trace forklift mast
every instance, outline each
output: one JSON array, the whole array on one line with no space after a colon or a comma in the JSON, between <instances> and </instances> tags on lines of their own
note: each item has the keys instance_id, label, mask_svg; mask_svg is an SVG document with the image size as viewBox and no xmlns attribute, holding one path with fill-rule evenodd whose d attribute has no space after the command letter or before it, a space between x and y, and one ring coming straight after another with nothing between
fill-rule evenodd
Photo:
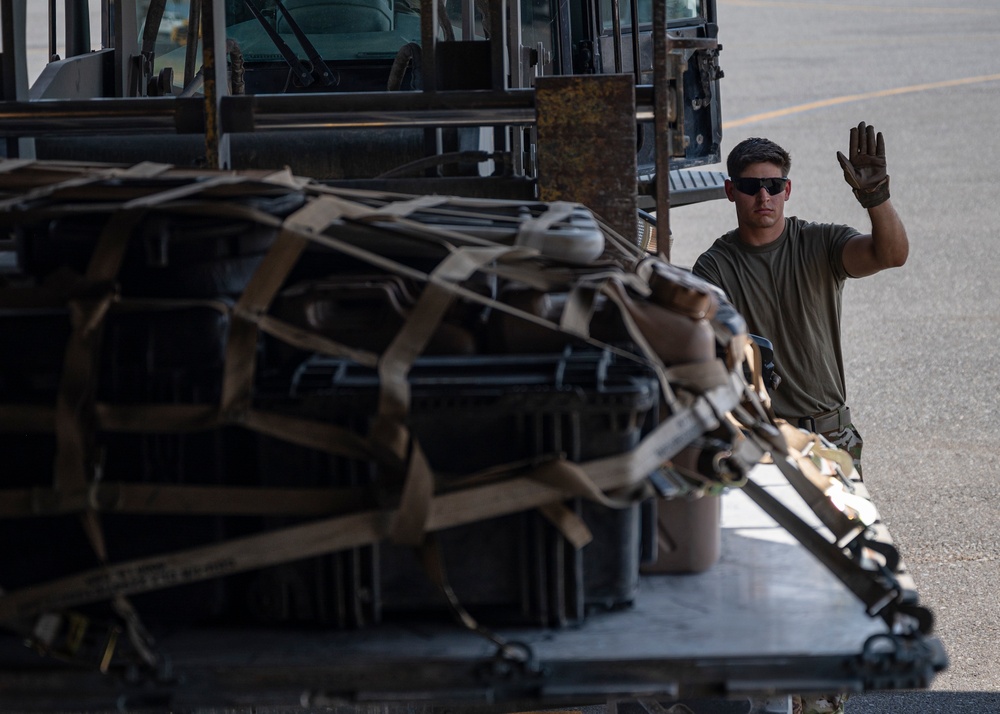
<instances>
[{"instance_id":1,"label":"forklift mast","mask_svg":"<svg viewBox=\"0 0 1000 714\"><path fill-rule=\"evenodd\" d=\"M483 197L581 201L626 236L642 235L640 215L667 220L669 205L721 197L721 177L710 171L681 175L679 170L720 161L719 47L715 0L453 0L421 3L389 0L99 0L102 50L90 51L89 25L93 0L64 0L65 56L51 61L31 87L27 87L22 30L28 0L0 0L5 20L3 83L8 110L1 126L9 157L133 163L144 161L235 169L290 168L294 173L330 183L411 193L443 193ZM50 56L56 57L57 2L49 3Z\"/></svg>"}]
</instances>

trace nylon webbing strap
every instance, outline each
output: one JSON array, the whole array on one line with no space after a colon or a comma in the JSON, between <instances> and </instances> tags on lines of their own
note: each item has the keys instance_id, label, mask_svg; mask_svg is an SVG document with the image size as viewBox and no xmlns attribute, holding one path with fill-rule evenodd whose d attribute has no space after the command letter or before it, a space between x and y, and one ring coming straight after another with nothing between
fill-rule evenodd
<instances>
[{"instance_id":1,"label":"nylon webbing strap","mask_svg":"<svg viewBox=\"0 0 1000 714\"><path fill-rule=\"evenodd\" d=\"M231 419L220 417L212 405L112 405L96 404L94 411L98 427L111 431L136 431L136 425L171 432L179 432L212 428ZM356 455L363 450L356 441L331 428L305 428L303 423L255 412L251 414L244 409L235 414L233 420L242 422L246 426L302 445L304 434L325 431L323 438L309 438L308 445L328 452ZM259 294L265 296L256 302L256 312L248 308L250 300L246 300L239 313L266 330L291 338L290 342L306 348L356 357L362 363L371 364L374 356L349 350L318 335L307 335L259 313L273 294L277 280L273 279ZM370 215L372 209L346 205L343 199L323 196L321 201L314 201L285 223L285 235L296 233L301 237L316 238L309 234L347 211L354 217ZM30 427L43 432L52 419L51 410L43 407L6 405L0 409L0 425L8 421L23 429L27 418ZM252 376L252 358L245 358L240 366L238 357L247 351L230 347L229 375L238 373L234 366L243 367L241 380L231 380L230 385L242 384L246 395L248 376ZM103 250L103 256L93 262L101 271L94 274L104 277L114 274L120 264L120 252ZM294 262L292 253L283 251L280 246L271 253L285 263L274 269L275 263L265 263L257 274L278 275ZM132 204L138 206L153 206L181 195L173 191L163 191ZM158 309L157 301L130 301L117 302L115 308L142 309ZM253 208L218 206L230 215L258 218ZM109 233L115 239L107 244L122 250L129 231L117 229ZM443 280L438 285L445 290L476 299L482 297L475 293L464 294L454 282ZM229 177L220 177L220 181L200 183L201 190L229 184ZM490 249L514 260L521 255L517 250L497 248ZM457 265L465 265L450 281L470 274L470 264L459 261ZM167 300L158 306L164 310L191 302ZM362 258L372 257L368 251L359 248L356 252ZM196 213L206 210L196 205L184 209ZM510 310L509 306L493 302L495 306ZM543 320L538 320L550 328L559 328ZM482 267L483 261L478 259L472 265ZM237 390L233 389L229 391L231 400ZM287 180L283 174L278 174L278 179ZM137 211L123 213L139 216ZM328 242L339 242L323 236ZM245 334L253 331L249 326Z\"/></svg>"},{"instance_id":2,"label":"nylon webbing strap","mask_svg":"<svg viewBox=\"0 0 1000 714\"><path fill-rule=\"evenodd\" d=\"M877 580L875 573L866 570L853 560L844 556L841 549L828 541L812 527L803 521L784 505L751 479L745 484L744 490L767 514L792 535L855 594L865 605L869 615L877 615L899 598L900 593L897 589L885 586Z\"/></svg>"},{"instance_id":3,"label":"nylon webbing strap","mask_svg":"<svg viewBox=\"0 0 1000 714\"><path fill-rule=\"evenodd\" d=\"M392 520L389 538L392 542L403 545L419 545L423 542L427 528L427 522L435 488L433 473L418 440L414 438L409 443L409 453L405 455L407 459L407 468L399 506Z\"/></svg>"},{"instance_id":4,"label":"nylon webbing strap","mask_svg":"<svg viewBox=\"0 0 1000 714\"><path fill-rule=\"evenodd\" d=\"M547 239L547 231L552 225L568 218L573 212L579 208L579 204L567 202L557 201L550 204L545 212L522 223L515 239L515 244L541 250Z\"/></svg>"},{"instance_id":5,"label":"nylon webbing strap","mask_svg":"<svg viewBox=\"0 0 1000 714\"><path fill-rule=\"evenodd\" d=\"M94 371L98 357L104 319L116 296L112 287L120 269L127 247L136 227L153 207L241 180L232 174L212 175L206 180L167 190L155 192L127 202L122 209L112 214L101 233L84 277L83 288L70 298L69 305L73 329L67 345L63 374L55 409L55 424L57 439L55 466L56 487L81 487L87 480L86 470L88 462L87 445L96 426L87 414L96 384ZM111 177L150 178L163 174L169 166L145 162L125 170L113 170L99 173L95 180ZM57 186L90 184L84 177L77 181L69 181Z\"/></svg>"},{"instance_id":6,"label":"nylon webbing strap","mask_svg":"<svg viewBox=\"0 0 1000 714\"><path fill-rule=\"evenodd\" d=\"M337 455L347 456L351 458L386 461L382 455L372 448L368 440L360 436L355 432L332 424L301 418L256 410L251 410L246 414L243 425L265 435L274 436L295 444Z\"/></svg>"},{"instance_id":7,"label":"nylon webbing strap","mask_svg":"<svg viewBox=\"0 0 1000 714\"><path fill-rule=\"evenodd\" d=\"M506 640L491 630L481 625L468 611L461 603L449 582L445 568L441 546L435 534L430 534L427 540L419 549L419 553L424 572L443 595L457 621L468 629L488 639L501 647L506 646Z\"/></svg>"},{"instance_id":8,"label":"nylon webbing strap","mask_svg":"<svg viewBox=\"0 0 1000 714\"><path fill-rule=\"evenodd\" d=\"M832 478L821 474L813 462L794 447L787 443L789 432L797 429L779 421L783 436L786 436L787 454L794 462L795 467L779 454L775 454L774 461L793 487L833 534L838 544L845 544L864 531L866 525L849 517L839 510L826 495L826 490Z\"/></svg>"},{"instance_id":9,"label":"nylon webbing strap","mask_svg":"<svg viewBox=\"0 0 1000 714\"><path fill-rule=\"evenodd\" d=\"M413 278L424 282L429 279L425 273L332 236L319 234L310 236L312 241L370 264L405 277ZM554 331L560 331L559 325L539 316L512 306L504 302L479 293L457 284L441 285L462 299L503 312ZM600 349L606 350L623 358L643 364L653 369L657 369L658 359L654 362L648 358L595 339L580 336L581 340ZM483 271L504 274L504 268L488 268L484 266ZM628 276L623 274L623 278L627 280ZM553 284L546 281L547 286Z\"/></svg>"},{"instance_id":10,"label":"nylon webbing strap","mask_svg":"<svg viewBox=\"0 0 1000 714\"><path fill-rule=\"evenodd\" d=\"M434 331L440 323L456 296L452 286L467 279L484 264L497 260L502 255L513 252L509 247L495 247L489 248L461 248L445 258L434 270L413 311L379 360L380 392L378 412L382 417L398 418L408 413L410 397L407 376L414 360L423 352Z\"/></svg>"},{"instance_id":11,"label":"nylon webbing strap","mask_svg":"<svg viewBox=\"0 0 1000 714\"><path fill-rule=\"evenodd\" d=\"M670 407L674 408L676 403L673 391L662 363L651 346L645 334L636 323L630 299L620 284L610 281L603 286L603 293L618 305L620 314L625 324L630 337L634 340L639 347L642 354L646 356L657 373L663 398Z\"/></svg>"},{"instance_id":12,"label":"nylon webbing strap","mask_svg":"<svg viewBox=\"0 0 1000 714\"><path fill-rule=\"evenodd\" d=\"M580 549L587 545L593 540L593 536L583 519L565 505L559 502L542 505L538 510L562 535L575 549Z\"/></svg>"},{"instance_id":13,"label":"nylon webbing strap","mask_svg":"<svg viewBox=\"0 0 1000 714\"><path fill-rule=\"evenodd\" d=\"M103 600L119 595L129 595L279 564L385 540L391 535L394 510L359 512L179 552L120 563L0 595L0 622ZM736 403L738 396L732 389L715 389L689 408L671 416L643 439L633 451L568 467L581 470L596 487L605 492L637 486L656 468L701 433L718 425L713 421L715 410ZM520 477L434 496L430 501L425 531L433 531L539 507L566 499L566 493L540 482L530 471Z\"/></svg>"},{"instance_id":14,"label":"nylon webbing strap","mask_svg":"<svg viewBox=\"0 0 1000 714\"><path fill-rule=\"evenodd\" d=\"M102 331L103 319L115 296L111 282L117 274L131 231L144 215L140 210L116 213L106 224L87 270L85 294L70 298L69 306L72 328L65 352L63 371L55 408L57 447L55 459L55 487L81 487L87 480L86 465L89 461L87 451L91 424L85 424L95 388L94 372Z\"/></svg>"},{"instance_id":15,"label":"nylon webbing strap","mask_svg":"<svg viewBox=\"0 0 1000 714\"><path fill-rule=\"evenodd\" d=\"M569 291L566 304L560 317L560 328L571 334L589 337L591 320L593 319L599 287L578 281Z\"/></svg>"},{"instance_id":16,"label":"nylon webbing strap","mask_svg":"<svg viewBox=\"0 0 1000 714\"><path fill-rule=\"evenodd\" d=\"M163 503L190 504L191 512L231 513L225 487L214 491L193 486L161 484L155 487L130 483L103 483L75 489L47 489L11 490L0 492L0 516L19 516L72 512L87 507L104 511L127 512L166 512L171 509ZM675 415L658 427L664 434L642 441L636 453L628 457L638 463L632 468L653 470L695 437L718 426L718 415L732 409L738 400L738 385L721 383L711 363L699 367L705 375L706 397L691 408ZM265 435L274 436L305 447L358 459L374 460L383 463L390 473L401 471L402 464L355 432L333 425L295 417L252 410L246 415L244 426ZM215 409L210 405L161 405L114 407L98 404L97 413L107 428L123 432L147 430L149 422L159 424L162 431L188 432L198 424L194 414L199 412L206 429L215 423ZM534 468L532 477L570 495L583 497L613 508L623 507L624 502L605 497L572 462L556 461ZM290 506L273 506L277 495L269 489L250 489L241 497L241 489L233 489L232 498L244 504L241 512L269 513L276 509L308 515L316 510L303 506L301 512ZM290 489L282 499L285 503L305 503L298 498L299 489ZM503 475L502 467L495 467L483 475L495 480ZM590 465L591 471L605 468L599 459ZM615 468L621 457L612 457L609 468ZM510 466L513 471L523 470L525 464ZM657 445L658 452L646 452L652 445ZM467 483L476 483L478 477L472 476ZM198 507L193 506L195 499L203 499ZM462 479L454 479L453 484L462 485Z\"/></svg>"},{"instance_id":17,"label":"nylon webbing strap","mask_svg":"<svg viewBox=\"0 0 1000 714\"><path fill-rule=\"evenodd\" d=\"M10 173L26 168L34 164L36 160L34 159L18 158L20 159L6 159L0 162L0 175Z\"/></svg>"},{"instance_id":18,"label":"nylon webbing strap","mask_svg":"<svg viewBox=\"0 0 1000 714\"><path fill-rule=\"evenodd\" d=\"M556 459L542 463L531 470L531 478L542 484L569 495L586 499L612 509L619 509L627 507L632 501L628 500L618 500L610 497L595 484L588 474L585 468L579 466L573 462L562 459Z\"/></svg>"},{"instance_id":19,"label":"nylon webbing strap","mask_svg":"<svg viewBox=\"0 0 1000 714\"><path fill-rule=\"evenodd\" d=\"M313 351L330 356L347 358L364 366L373 367L377 365L379 355L374 352L353 348L308 330L296 327L285 322L267 315L262 315L257 320L258 327L261 331L274 337L291 346L307 351Z\"/></svg>"},{"instance_id":20,"label":"nylon webbing strap","mask_svg":"<svg viewBox=\"0 0 1000 714\"><path fill-rule=\"evenodd\" d=\"M411 438L404 422L410 403L410 390L407 376L414 361L422 352L456 296L444 286L468 279L481 265L495 260L512 249L505 247L488 248L462 248L445 258L434 270L413 311L379 361L380 392L377 417L373 427L373 440L402 459L408 459L408 468L403 486L401 505L393 525L392 541L404 544L417 545L422 541L430 500L434 491L433 474L418 442Z\"/></svg>"},{"instance_id":21,"label":"nylon webbing strap","mask_svg":"<svg viewBox=\"0 0 1000 714\"><path fill-rule=\"evenodd\" d=\"M239 413L249 410L252 397L256 350L259 337L256 319L266 311L285 278L297 262L307 244L306 240L288 230L282 230L275 242L253 275L235 307L227 345L222 391L221 410L229 419L239 420ZM314 220L319 229L325 228L336 216L316 209L324 207L318 202L308 204L290 219Z\"/></svg>"},{"instance_id":22,"label":"nylon webbing strap","mask_svg":"<svg viewBox=\"0 0 1000 714\"><path fill-rule=\"evenodd\" d=\"M218 187L243 183L245 179L235 175L218 175L204 181L191 183L151 194L131 200L122 205L122 210L128 210L143 208L149 208L204 193Z\"/></svg>"},{"instance_id":23,"label":"nylon webbing strap","mask_svg":"<svg viewBox=\"0 0 1000 714\"><path fill-rule=\"evenodd\" d=\"M71 288L73 327L56 408L0 405L0 425L26 418L41 430L53 423L62 456L57 459L56 488L14 492L0 500L0 512L65 512L82 508L95 550L107 560L97 514L101 512L271 513L324 514L323 520L175 553L116 564L0 596L0 620L181 584L392 539L419 544L428 532L537 507L577 545L587 539L586 527L559 503L569 497L583 497L614 508L631 502L607 494L620 489L630 491L696 437L718 427L720 418L739 403L743 387L721 375L718 364L673 372L664 368L630 315L625 285L643 295L649 287L616 265L592 270L547 269L534 250L501 244L410 220L412 212L433 210L444 200L434 197L384 202L371 206L320 187L309 187L305 205L283 221L248 206L204 205L193 201L200 193L237 191L246 176L207 174L194 183L128 199L106 225L83 282ZM584 341L654 368L672 413L632 451L579 465L559 459L516 469L494 481L437 494L432 468L404 425L410 402L408 372L457 298L494 308L557 331L576 331ZM101 326L109 309L171 309L180 303L119 301L112 288L133 230L144 214L167 205L180 212L241 217L281 229L232 311L220 404L94 404L95 366ZM379 464L387 475L401 477L399 505L357 512L363 493L282 489L241 489L106 483L88 484L86 447L94 430L179 432L213 428L229 422L306 447ZM267 316L270 305L310 241L425 285L417 304L384 355L357 350ZM256 347L262 330L294 346L376 364L380 373L379 426L368 439L332 425L252 408ZM401 229L392 236L436 243L448 252L432 274L422 272L327 231L333 224L382 220ZM563 286L573 296L560 324L526 313L461 285L477 272L490 272L545 287ZM588 337L594 300L602 293L616 301L631 336L644 348L641 356ZM50 185L29 194L41 199L62 190L99 193L101 179L129 173L114 169ZM576 204L552 206L531 224L536 228L566 218ZM160 175L167 167L148 165L132 168L133 175ZM262 178L277 185L295 184L284 171ZM675 378L689 393L674 395L670 385ZM39 293L31 300L50 300Z\"/></svg>"},{"instance_id":24,"label":"nylon webbing strap","mask_svg":"<svg viewBox=\"0 0 1000 714\"><path fill-rule=\"evenodd\" d=\"M166 165L149 162L143 162L129 168L109 167L95 171L79 172L73 178L51 183L46 183L31 191L0 201L0 213L39 200L52 197L62 192L98 185L110 178L151 178L166 172L170 167ZM13 176L16 171L5 175Z\"/></svg>"},{"instance_id":25,"label":"nylon webbing strap","mask_svg":"<svg viewBox=\"0 0 1000 714\"><path fill-rule=\"evenodd\" d=\"M88 511L142 514L269 515L325 516L360 509L365 503L365 492L356 488L282 488L152 484L124 482L101 481L81 490L27 489L8 489L0 501L0 517L9 518Z\"/></svg>"},{"instance_id":26,"label":"nylon webbing strap","mask_svg":"<svg viewBox=\"0 0 1000 714\"><path fill-rule=\"evenodd\" d=\"M85 274L82 290L71 296L68 304L72 327L65 354L63 372L55 406L56 452L54 462L55 491L83 487L89 480L87 471L91 462L89 451L95 425L91 416L94 393L96 389L96 370L105 317L116 295L112 286L122 264L126 248L135 228L146 214L145 208L157 204L160 197L154 194L143 201L134 201L132 206L112 214L101 233ZM79 516L86 536L101 564L107 568L108 554L99 515L89 502ZM126 601L124 593L116 593L113 600L117 610L123 614L130 637L137 645L137 651L148 659L151 655L144 642L145 637L131 604ZM123 173L128 176L146 178L163 172L161 165L141 164ZM168 192L164 200L169 200L175 192Z\"/></svg>"},{"instance_id":27,"label":"nylon webbing strap","mask_svg":"<svg viewBox=\"0 0 1000 714\"><path fill-rule=\"evenodd\" d=\"M414 212L446 204L449 200L448 196L436 195L425 195L416 197L406 200L390 202L377 209L372 212L371 216L375 217L388 216L397 216L402 217L409 216Z\"/></svg>"}]
</instances>

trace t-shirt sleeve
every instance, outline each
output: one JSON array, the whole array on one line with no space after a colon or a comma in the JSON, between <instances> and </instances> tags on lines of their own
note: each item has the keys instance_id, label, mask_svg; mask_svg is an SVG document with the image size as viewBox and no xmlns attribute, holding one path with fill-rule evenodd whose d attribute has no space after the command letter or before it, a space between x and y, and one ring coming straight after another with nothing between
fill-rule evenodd
<instances>
[{"instance_id":1,"label":"t-shirt sleeve","mask_svg":"<svg viewBox=\"0 0 1000 714\"><path fill-rule=\"evenodd\" d=\"M698 257L691 271L694 275L705 280L722 289L724 289L722 282L722 277L715 259L710 255L710 251L707 251Z\"/></svg>"},{"instance_id":2,"label":"t-shirt sleeve","mask_svg":"<svg viewBox=\"0 0 1000 714\"><path fill-rule=\"evenodd\" d=\"M856 277L849 274L844 267L843 252L846 245L853 237L861 235L859 231L849 226L831 225L827 237L828 253L831 269L838 281Z\"/></svg>"}]
</instances>

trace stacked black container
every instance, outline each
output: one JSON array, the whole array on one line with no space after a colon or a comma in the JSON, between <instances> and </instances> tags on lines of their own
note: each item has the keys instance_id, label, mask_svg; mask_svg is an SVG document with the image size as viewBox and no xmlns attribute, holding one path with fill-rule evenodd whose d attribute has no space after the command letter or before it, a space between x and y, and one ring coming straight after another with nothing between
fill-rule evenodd
<instances>
[{"instance_id":1,"label":"stacked black container","mask_svg":"<svg viewBox=\"0 0 1000 714\"><path fill-rule=\"evenodd\" d=\"M127 301L106 314L100 333L88 403L213 405L219 401L231 306L275 239L276 228L251 221L151 209L131 230L113 290ZM16 247L17 265L7 276L8 291L46 289L54 296L70 297L78 291L98 244L126 197L188 185L190 178L140 181L111 180L105 183L107 201L95 199L66 205L67 197L43 197L16 208L10 234ZM153 484L250 485L255 481L242 456L253 443L251 435L232 427L186 433L165 433L153 427L129 434L99 432L87 447L91 472L106 481ZM51 406L59 393L73 318L67 306L3 310L0 352L0 403ZM0 521L4 542L32 543L31 548L5 549L2 586L8 590L95 567L100 563L77 514ZM99 518L110 563L208 543L253 529L254 523L203 515L132 515L111 513ZM212 580L136 596L137 607L152 622L198 621L229 617L234 595L226 580ZM26 488L51 486L57 445L53 434L4 432L0 439L6 458L5 487ZM227 199L280 218L304 203L302 193L274 191Z\"/></svg>"},{"instance_id":2,"label":"stacked black container","mask_svg":"<svg viewBox=\"0 0 1000 714\"><path fill-rule=\"evenodd\" d=\"M197 199L198 211L150 210L132 227L113 288L123 300L104 317L89 401L113 404L213 405L219 401L233 306L280 231L280 221L307 202L302 190L272 188ZM631 450L657 421L658 383L649 371L594 348L528 356L481 353L477 330L486 325L481 307L457 305L459 340L446 336L430 350L445 354L419 358L411 372L412 406L409 422L443 487L498 464L563 456L578 462ZM462 605L494 622L558 626L584 618L588 607L621 607L633 600L637 586L641 520L637 504L619 511L580 502L570 504L593 532L593 541L581 550L572 548L552 525L535 512L519 513L452 529L441 534L445 570ZM198 622L306 623L352 628L414 611L429 616L448 609L409 548L383 543L269 568L141 594L131 599L149 625L171 627ZM326 454L233 425L186 433L167 433L151 425L148 431L98 432L88 449L93 476L114 482L296 488L357 487L371 489L371 507L380 507L378 473L371 463ZM258 343L255 407L344 426L366 435L376 407L378 380L374 372L349 361L318 356L267 337ZM5 218L17 252L17 266L6 275L6 291L47 289L51 295L72 296L121 204L96 198L76 202L45 196L15 208L24 214ZM65 304L3 309L0 351L0 404L51 406L59 396L73 317ZM303 521L298 517L102 514L99 519L110 563L175 551ZM77 514L0 520L3 541L32 543L32 548L4 550L0 584L7 592L100 565ZM6 463L5 487L29 489L51 486L57 440L51 433L0 432ZM293 296L316 282L352 280L372 268L329 250L309 250L286 281L282 295ZM132 187L118 179L107 182L109 197L176 188L190 181L165 178ZM334 302L326 307L351 324L343 310L386 311L385 292L365 293L354 307ZM226 217L230 202L253 210L267 220ZM480 280L470 289L495 296L496 285ZM423 254L410 263L425 270L433 264Z\"/></svg>"},{"instance_id":3,"label":"stacked black container","mask_svg":"<svg viewBox=\"0 0 1000 714\"><path fill-rule=\"evenodd\" d=\"M653 374L632 364L619 362L608 352L568 349L562 354L445 356L419 358L410 374L412 401L408 426L420 443L443 489L500 465L538 463L561 456L579 462L626 452L656 423L659 391ZM563 625L581 620L591 607L612 608L628 605L637 594L642 519L638 502L618 511L579 500L571 504L595 537L581 549L573 549L550 523L535 512L518 513L446 530L440 540L447 576L460 604L488 621L540 625ZM317 356L304 360L284 394L275 389L259 399L269 409L309 417L367 432L377 409L378 374L349 361ZM372 574L367 614L377 619L415 611L446 613L446 603L407 547L384 543L361 554L363 571ZM274 483L293 468L314 482L353 484L365 470L360 465L315 458L315 452L264 438L260 461L265 480ZM316 583L336 565L319 560L299 567L296 582Z\"/></svg>"}]
</instances>

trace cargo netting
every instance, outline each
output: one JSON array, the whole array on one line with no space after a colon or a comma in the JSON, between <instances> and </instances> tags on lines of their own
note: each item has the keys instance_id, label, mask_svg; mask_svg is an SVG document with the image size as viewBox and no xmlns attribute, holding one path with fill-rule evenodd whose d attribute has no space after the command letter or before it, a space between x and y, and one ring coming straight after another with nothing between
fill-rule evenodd
<instances>
[{"instance_id":1,"label":"cargo netting","mask_svg":"<svg viewBox=\"0 0 1000 714\"><path fill-rule=\"evenodd\" d=\"M480 618L556 626L585 619L588 607L625 607L635 597L640 569L671 543L649 535L658 504L716 498L725 488L744 488L798 538L812 538L747 478L755 463L772 458L831 533L810 546L877 615L924 615L901 604L887 548L874 568L863 504L829 496L832 483L851 491L850 460L827 443L773 418L761 374L760 353L720 291L615 234L582 205L403 195L333 188L288 173L185 170L155 163L125 167L8 160L0 164L0 308L5 334L0 350L0 440L6 454L0 525L8 549L0 566L0 621L45 653L80 660L92 655L105 670L126 650L151 663L157 656L143 621L308 622L344 627L371 625L396 612L427 611L432 603L504 646ZM102 617L119 624L130 647L83 631Z\"/></svg>"}]
</instances>

